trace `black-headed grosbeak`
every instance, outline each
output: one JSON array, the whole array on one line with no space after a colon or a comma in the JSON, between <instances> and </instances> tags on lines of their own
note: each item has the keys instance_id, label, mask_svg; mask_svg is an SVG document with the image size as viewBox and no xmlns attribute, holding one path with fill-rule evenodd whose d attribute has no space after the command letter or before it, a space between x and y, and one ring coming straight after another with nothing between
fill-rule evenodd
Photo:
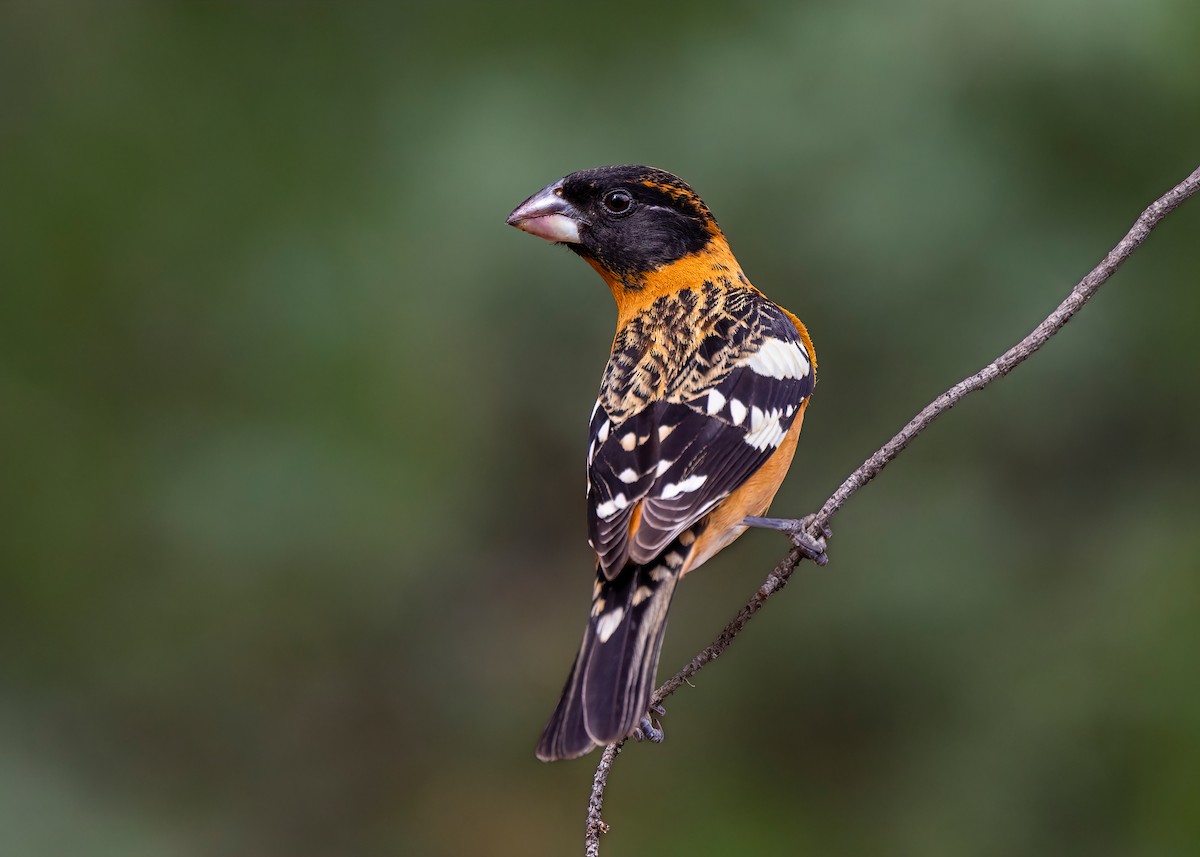
<instances>
[{"instance_id":1,"label":"black-headed grosbeak","mask_svg":"<svg viewBox=\"0 0 1200 857\"><path fill-rule=\"evenodd\" d=\"M587 261L609 285L618 309L617 330L590 421L587 457L588 539L598 558L590 615L582 644L560 700L535 750L541 760L571 758L630 735L641 722L643 731L656 731L647 715L671 598L679 580L742 535L749 523L771 525L766 519L745 520L765 513L789 468L815 381L816 358L810 337L800 320L765 297L748 281L708 207L686 183L668 172L644 166L616 166L575 172L539 191L514 210L506 222L534 235L564 244ZM823 554L823 543L812 542L810 553Z\"/></svg>"}]
</instances>

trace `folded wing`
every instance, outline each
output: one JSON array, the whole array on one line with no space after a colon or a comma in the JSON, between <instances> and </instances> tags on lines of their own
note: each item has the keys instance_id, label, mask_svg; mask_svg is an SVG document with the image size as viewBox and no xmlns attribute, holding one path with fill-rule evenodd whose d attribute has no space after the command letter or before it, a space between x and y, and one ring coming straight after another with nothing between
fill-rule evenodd
<instances>
[{"instance_id":1,"label":"folded wing","mask_svg":"<svg viewBox=\"0 0 1200 857\"><path fill-rule=\"evenodd\" d=\"M713 335L701 341L691 358L690 375L706 381L674 392L670 397L654 401L616 425L600 406L591 418L588 470L589 539L598 556L602 572L611 580L629 560L640 565L652 561L678 536L745 482L781 444L804 401L813 391L814 375L807 351L792 321L774 305L764 302L752 327L732 341ZM727 372L706 379L702 369L707 365L725 365ZM740 349L736 362L721 358L724 349Z\"/></svg>"}]
</instances>

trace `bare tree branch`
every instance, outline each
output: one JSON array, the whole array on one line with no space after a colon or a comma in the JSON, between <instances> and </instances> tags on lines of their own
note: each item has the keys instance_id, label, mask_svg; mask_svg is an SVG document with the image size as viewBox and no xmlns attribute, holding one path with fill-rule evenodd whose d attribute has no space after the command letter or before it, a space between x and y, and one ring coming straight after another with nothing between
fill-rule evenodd
<instances>
[{"instance_id":1,"label":"bare tree branch","mask_svg":"<svg viewBox=\"0 0 1200 857\"><path fill-rule=\"evenodd\" d=\"M1143 242L1162 219L1200 189L1200 167L1184 180L1150 205L1135 222L1130 230L1096 267L1075 286L1063 302L1027 336L978 372L954 385L919 412L905 427L854 471L830 497L809 524L809 534L816 538L849 498L872 479L938 417L966 396L1005 375L1035 352L1059 331ZM719 657L767 600L784 586L802 558L801 552L793 548L775 567L747 604L743 606L712 643L695 656L687 665L656 690L651 704L660 704L707 664ZM589 805L585 844L586 857L599 857L599 836L609 828L601 819L601 808L611 766L624 742L605 747L595 774Z\"/></svg>"}]
</instances>

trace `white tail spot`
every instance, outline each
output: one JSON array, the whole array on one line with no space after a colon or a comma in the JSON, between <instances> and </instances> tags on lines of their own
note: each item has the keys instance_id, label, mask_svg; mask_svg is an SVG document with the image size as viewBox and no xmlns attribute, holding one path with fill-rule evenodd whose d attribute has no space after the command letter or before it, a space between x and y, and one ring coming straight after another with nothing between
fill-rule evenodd
<instances>
[{"instance_id":1,"label":"white tail spot","mask_svg":"<svg viewBox=\"0 0 1200 857\"><path fill-rule=\"evenodd\" d=\"M606 643L620 624L624 616L624 607L618 607L597 620L597 635L601 643Z\"/></svg>"}]
</instances>

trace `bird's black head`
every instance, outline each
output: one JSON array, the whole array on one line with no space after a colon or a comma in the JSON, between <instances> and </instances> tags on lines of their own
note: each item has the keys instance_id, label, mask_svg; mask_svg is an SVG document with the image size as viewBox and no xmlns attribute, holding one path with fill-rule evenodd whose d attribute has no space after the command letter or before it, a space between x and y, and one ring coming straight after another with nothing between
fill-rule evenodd
<instances>
[{"instance_id":1,"label":"bird's black head","mask_svg":"<svg viewBox=\"0 0 1200 857\"><path fill-rule=\"evenodd\" d=\"M707 206L684 181L666 171L644 166L609 166L572 173L533 195L509 215L508 223L547 240L564 243L614 277L629 284L640 280L643 275L704 248L720 230Z\"/></svg>"}]
</instances>

